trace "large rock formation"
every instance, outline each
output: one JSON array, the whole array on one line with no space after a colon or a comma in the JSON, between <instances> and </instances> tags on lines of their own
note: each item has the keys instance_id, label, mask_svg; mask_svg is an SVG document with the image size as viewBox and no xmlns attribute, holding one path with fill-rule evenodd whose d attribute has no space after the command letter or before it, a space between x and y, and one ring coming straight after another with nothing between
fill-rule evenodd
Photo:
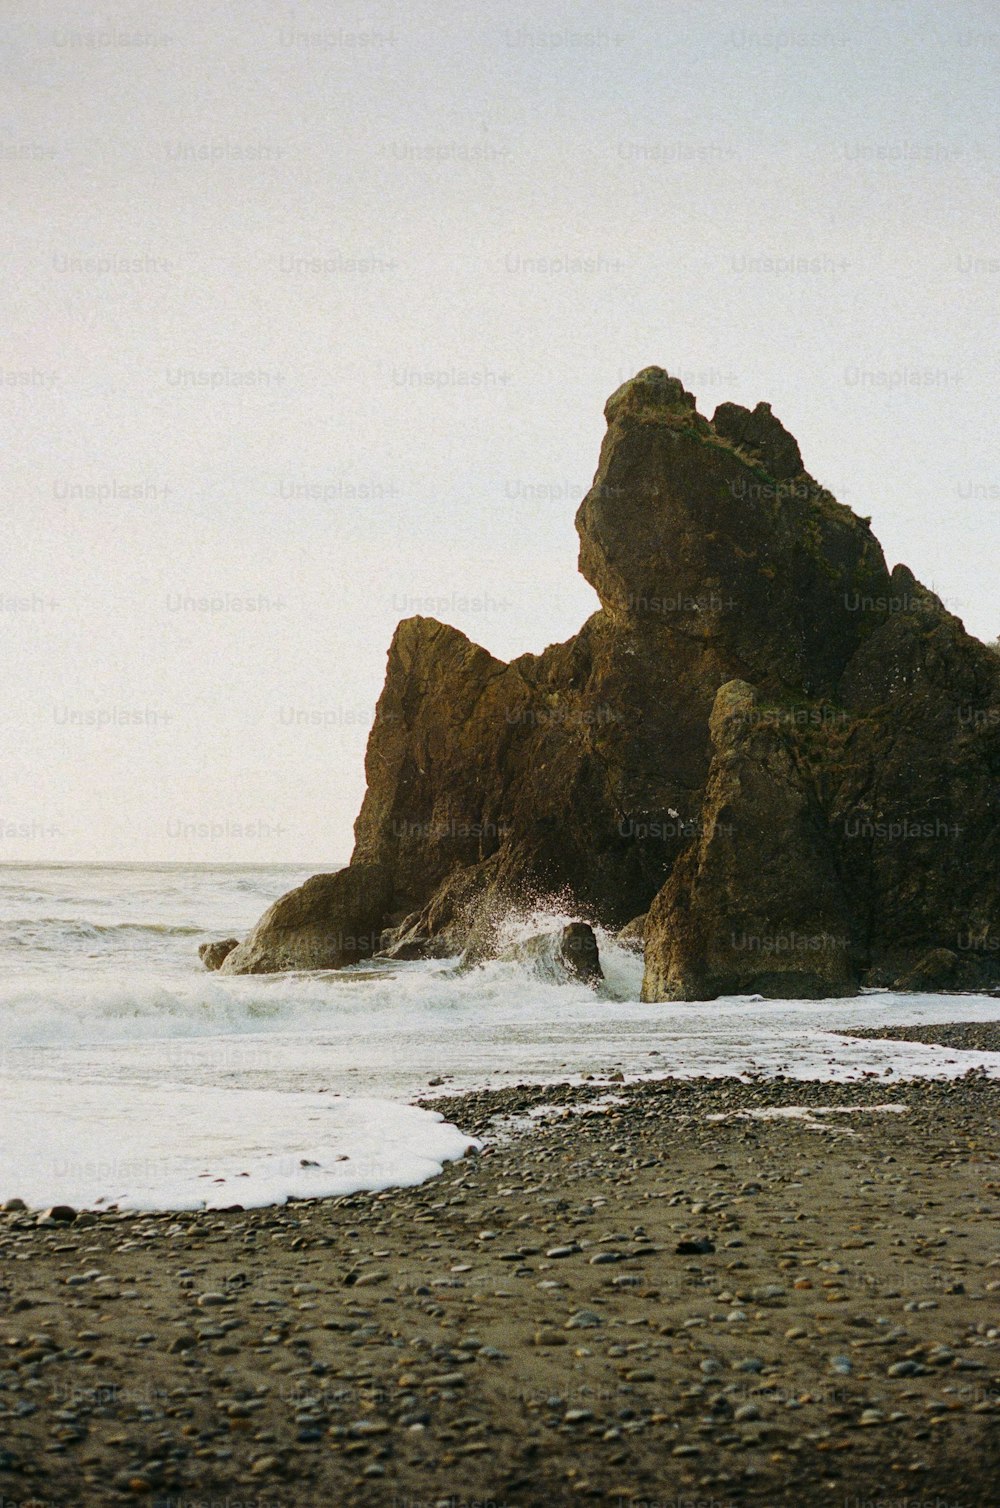
<instances>
[{"instance_id":1,"label":"large rock formation","mask_svg":"<svg viewBox=\"0 0 1000 1508\"><path fill-rule=\"evenodd\" d=\"M705 999L757 991L771 997L821 997L856 994L857 984L847 909L828 828L807 773L800 768L793 745L777 723L760 712L752 686L735 680L719 689L709 724L714 751L702 809L701 830L652 904L646 927L644 999Z\"/></svg>"},{"instance_id":2,"label":"large rock formation","mask_svg":"<svg viewBox=\"0 0 1000 1508\"><path fill-rule=\"evenodd\" d=\"M539 897L556 896L591 921L619 927L648 910L646 996L713 994L731 989L840 994L858 981L891 983L936 948L957 952L966 985L1000 979L1000 954L973 940L997 937L1000 906L1000 661L901 566L890 574L870 527L805 473L797 444L767 407L723 404L710 422L677 380L652 367L625 384L607 403L608 428L595 481L579 508L580 567L602 604L572 640L504 664L455 629L421 617L398 625L366 755L367 788L350 868L283 897L223 964L223 972L338 966L381 950L399 958L457 955L485 917ZM787 935L849 938L822 958L738 948L729 938ZM749 688L716 701L720 688L735 680ZM722 830L731 807L732 840Z\"/></svg>"}]
</instances>

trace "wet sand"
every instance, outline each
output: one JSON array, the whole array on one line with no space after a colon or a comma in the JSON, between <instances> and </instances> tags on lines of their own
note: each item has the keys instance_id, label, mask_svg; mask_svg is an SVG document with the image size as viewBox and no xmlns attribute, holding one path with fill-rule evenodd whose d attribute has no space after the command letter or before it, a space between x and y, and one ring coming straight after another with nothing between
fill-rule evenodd
<instances>
[{"instance_id":1,"label":"wet sand","mask_svg":"<svg viewBox=\"0 0 1000 1508\"><path fill-rule=\"evenodd\" d=\"M856 1028L844 1034L860 1038L874 1038L923 1043L961 1050L1000 1052L1000 1026L995 1022L955 1022L951 1023L920 1024L872 1028Z\"/></svg>"},{"instance_id":2,"label":"wet sand","mask_svg":"<svg viewBox=\"0 0 1000 1508\"><path fill-rule=\"evenodd\" d=\"M1000 1083L975 1075L950 1083L867 1081L849 1085L729 1080L530 1087L435 1099L433 1104L486 1145L421 1188L259 1210L157 1216L102 1214L40 1225L30 1212L0 1214L0 1499L3 1503L227 1505L658 1503L839 1505L935 1502L939 1508L977 1508L1000 1500ZM763 1118L754 1112L805 1106L810 1115Z\"/></svg>"}]
</instances>

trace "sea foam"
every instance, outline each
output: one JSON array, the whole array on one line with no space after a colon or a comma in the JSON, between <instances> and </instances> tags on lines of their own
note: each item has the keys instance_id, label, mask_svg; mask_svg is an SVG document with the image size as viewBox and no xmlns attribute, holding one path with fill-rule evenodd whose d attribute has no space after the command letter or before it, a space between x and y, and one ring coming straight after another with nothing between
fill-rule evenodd
<instances>
[{"instance_id":1,"label":"sea foam","mask_svg":"<svg viewBox=\"0 0 1000 1508\"><path fill-rule=\"evenodd\" d=\"M874 994L834 1001L767 1001L748 997L700 1003L640 1003L642 959L597 928L605 981L595 990L575 980L543 980L511 960L459 972L455 960L403 963L375 961L338 972L232 977L207 972L196 957L198 940L245 933L267 901L305 876L299 871L194 867L0 866L0 896L7 925L0 933L0 1199L17 1195L34 1203L116 1201L152 1209L269 1201L418 1182L469 1144L463 1132L406 1103L436 1086L442 1090L584 1079L783 1074L801 1080L852 1079L877 1073L890 1085L906 1077L955 1077L975 1067L1000 1077L1000 1055L851 1035L856 1026L996 1019L996 1002L988 997ZM500 939L509 943L574 919L564 902L550 901L496 918Z\"/></svg>"}]
</instances>

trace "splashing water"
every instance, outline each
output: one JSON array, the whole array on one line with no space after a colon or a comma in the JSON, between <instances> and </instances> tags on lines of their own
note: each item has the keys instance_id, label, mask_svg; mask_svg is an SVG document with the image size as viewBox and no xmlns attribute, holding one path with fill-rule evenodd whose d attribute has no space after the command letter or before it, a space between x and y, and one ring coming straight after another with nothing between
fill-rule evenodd
<instances>
[{"instance_id":1,"label":"splashing water","mask_svg":"<svg viewBox=\"0 0 1000 1508\"><path fill-rule=\"evenodd\" d=\"M400 963L376 960L345 971L239 977L208 973L196 956L199 941L245 933L271 901L306 877L314 867L106 866L0 866L0 1196L89 1202L103 1196L143 1208L280 1199L307 1187L319 1193L416 1181L465 1148L468 1138L406 1102L440 1079L448 1089L621 1074L632 1077L780 1073L803 1079L957 1075L976 1065L1000 1074L1000 1055L850 1036L854 1025L996 1019L997 1003L986 998L869 994L856 1000L780 1002L745 998L698 1004L642 1004L642 958L596 927L606 981L597 991L576 981L546 982L512 961L494 961L462 974L451 961ZM509 944L580 919L565 896L538 898L497 918L498 934ZM123 1170L117 1163L126 1145L136 1166ZM98 1170L89 1183L81 1163Z\"/></svg>"}]
</instances>

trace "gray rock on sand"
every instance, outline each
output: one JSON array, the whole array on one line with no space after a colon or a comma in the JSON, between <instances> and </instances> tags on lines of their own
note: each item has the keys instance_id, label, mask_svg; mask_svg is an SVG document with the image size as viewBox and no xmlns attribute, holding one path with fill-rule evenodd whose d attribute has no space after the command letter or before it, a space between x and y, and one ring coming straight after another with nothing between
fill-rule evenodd
<instances>
[{"instance_id":1,"label":"gray rock on sand","mask_svg":"<svg viewBox=\"0 0 1000 1508\"><path fill-rule=\"evenodd\" d=\"M214 971L219 969L230 952L239 945L239 938L230 937L226 939L212 942L207 942L200 945L198 950L199 956L207 969Z\"/></svg>"}]
</instances>

